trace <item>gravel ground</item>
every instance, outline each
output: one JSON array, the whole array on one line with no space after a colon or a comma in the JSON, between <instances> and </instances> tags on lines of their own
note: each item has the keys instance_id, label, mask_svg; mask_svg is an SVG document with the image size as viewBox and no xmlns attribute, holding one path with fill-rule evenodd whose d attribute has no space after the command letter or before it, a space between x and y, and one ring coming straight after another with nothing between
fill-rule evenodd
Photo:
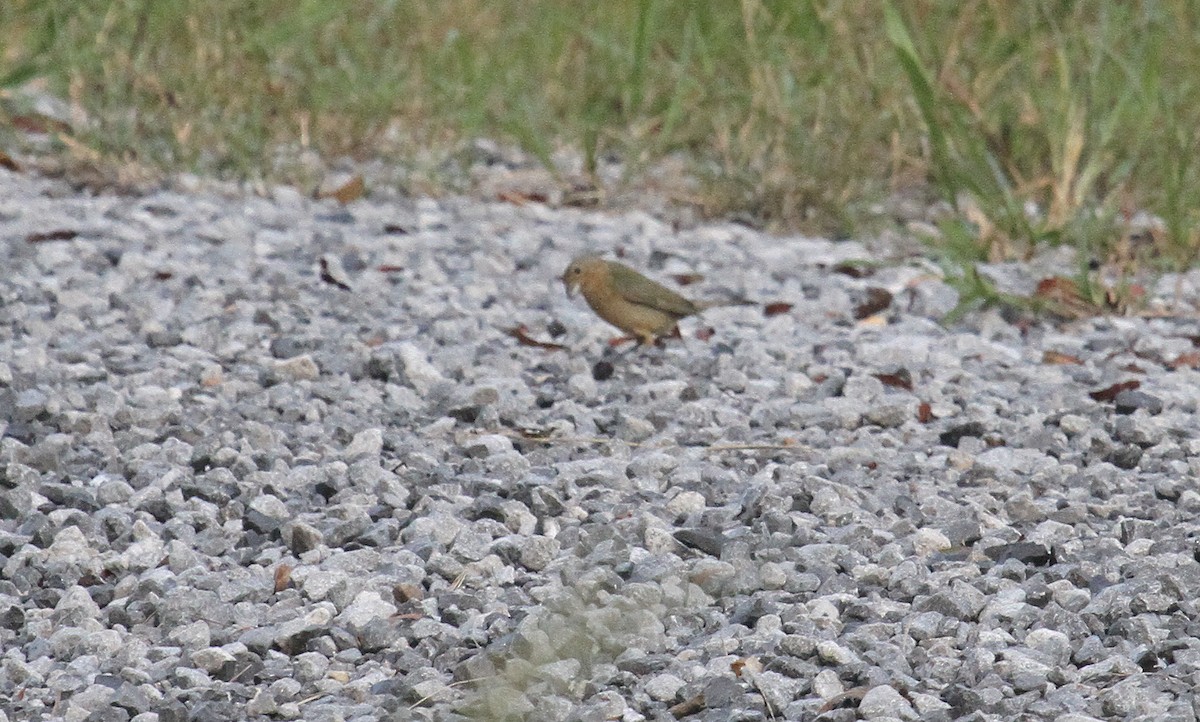
<instances>
[{"instance_id":1,"label":"gravel ground","mask_svg":"<svg viewBox=\"0 0 1200 722\"><path fill-rule=\"evenodd\" d=\"M162 192L139 197L84 197L59 183L0 172L0 235L6 256L0 295L0 720L668 720L1195 720L1199 682L1200 374L1187 361L1200 343L1196 316L1028 322L985 310L948 329L937 322L957 298L922 262L888 265L867 278L833 271L838 262L872 256L862 243L769 236L728 224L676 232L652 218L457 200L357 201L345 208L280 189L269 199ZM792 308L719 307L683 324L686 341L615 357L605 347L613 333L556 281L572 255L617 250L650 275L703 274L684 291L697 299L739 295ZM1018 265L987 269L1008 285L1032 285L1042 272ZM1200 273L1160 284L1194 309ZM529 338L565 345L567 351L524 344L505 331L522 323ZM1128 380L1141 387L1092 396Z\"/></svg>"}]
</instances>

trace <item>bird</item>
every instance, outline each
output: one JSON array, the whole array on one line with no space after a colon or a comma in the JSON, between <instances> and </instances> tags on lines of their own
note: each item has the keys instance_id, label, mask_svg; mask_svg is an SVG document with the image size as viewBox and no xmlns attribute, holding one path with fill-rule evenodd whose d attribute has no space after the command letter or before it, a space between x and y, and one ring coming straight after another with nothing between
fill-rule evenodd
<instances>
[{"instance_id":1,"label":"bird","mask_svg":"<svg viewBox=\"0 0 1200 722\"><path fill-rule=\"evenodd\" d=\"M705 304L694 302L643 275L629 266L592 255L584 255L572 260L561 277L568 297L573 297L575 291L579 290L589 306L600 318L628 334L627 338L614 339L612 346L628 340L636 340L639 345L649 345L667 337L680 337L678 321L716 305L728 305L723 302ZM736 304L747 303L735 300Z\"/></svg>"}]
</instances>

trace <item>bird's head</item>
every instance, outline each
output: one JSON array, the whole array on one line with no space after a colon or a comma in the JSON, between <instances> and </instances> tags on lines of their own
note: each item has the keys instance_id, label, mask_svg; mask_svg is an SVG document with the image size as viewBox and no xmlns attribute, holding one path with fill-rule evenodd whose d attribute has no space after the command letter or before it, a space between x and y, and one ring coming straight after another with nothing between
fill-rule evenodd
<instances>
[{"instance_id":1,"label":"bird's head","mask_svg":"<svg viewBox=\"0 0 1200 722\"><path fill-rule=\"evenodd\" d=\"M582 256L571 261L561 278L563 284L568 297L573 297L576 290L590 277L603 271L605 261L595 256Z\"/></svg>"}]
</instances>

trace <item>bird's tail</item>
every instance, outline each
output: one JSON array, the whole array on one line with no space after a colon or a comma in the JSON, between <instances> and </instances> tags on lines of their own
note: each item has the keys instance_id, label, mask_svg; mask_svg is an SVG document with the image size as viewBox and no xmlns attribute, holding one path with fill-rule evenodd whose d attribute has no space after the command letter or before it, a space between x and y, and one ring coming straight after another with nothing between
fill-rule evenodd
<instances>
[{"instance_id":1,"label":"bird's tail","mask_svg":"<svg viewBox=\"0 0 1200 722\"><path fill-rule=\"evenodd\" d=\"M719 299L700 301L695 302L696 307L701 311L719 307L747 306L756 306L761 305L757 302L743 297L737 297L729 299Z\"/></svg>"}]
</instances>

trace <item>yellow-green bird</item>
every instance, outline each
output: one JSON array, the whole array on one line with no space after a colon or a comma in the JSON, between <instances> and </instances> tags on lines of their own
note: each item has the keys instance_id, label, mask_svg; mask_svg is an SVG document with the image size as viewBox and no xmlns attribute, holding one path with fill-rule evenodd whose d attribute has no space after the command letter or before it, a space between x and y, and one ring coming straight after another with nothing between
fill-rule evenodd
<instances>
[{"instance_id":1,"label":"yellow-green bird","mask_svg":"<svg viewBox=\"0 0 1200 722\"><path fill-rule=\"evenodd\" d=\"M698 313L710 306L695 303L639 273L626 265L594 256L582 256L573 260L564 272L561 279L569 297L578 289L592 310L602 319L621 330L643 345L653 343L659 338L679 335L677 322L681 319Z\"/></svg>"}]
</instances>

